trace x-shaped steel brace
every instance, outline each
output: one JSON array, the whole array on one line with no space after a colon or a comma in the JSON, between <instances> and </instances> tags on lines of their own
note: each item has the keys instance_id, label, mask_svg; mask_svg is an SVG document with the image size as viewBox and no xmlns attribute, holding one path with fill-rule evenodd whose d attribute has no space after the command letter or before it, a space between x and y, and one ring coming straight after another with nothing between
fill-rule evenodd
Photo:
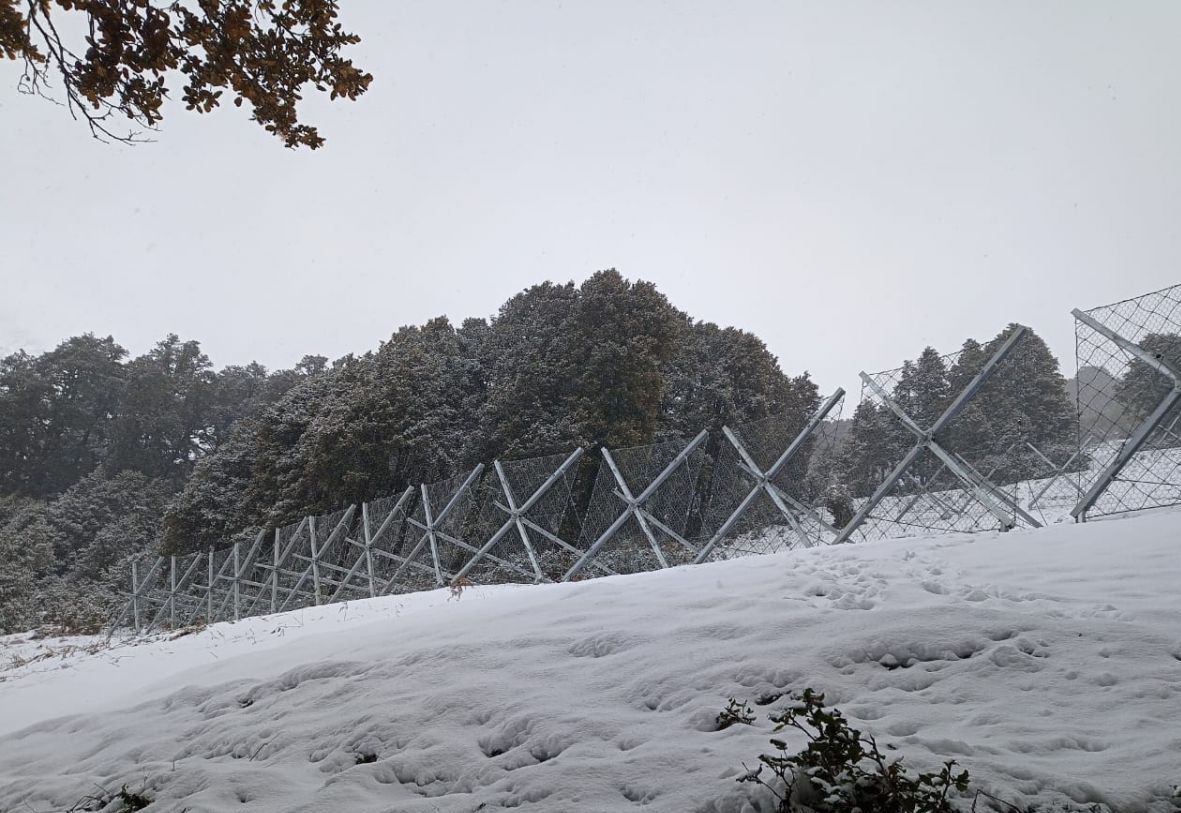
<instances>
[{"instance_id":1,"label":"x-shaped steel brace","mask_svg":"<svg viewBox=\"0 0 1181 813\"><path fill-rule=\"evenodd\" d=\"M455 575L454 580L462 579L478 563L485 558L507 533L516 529L528 556L535 580L539 582L545 581L546 577L539 563L533 543L528 532L529 527L537 528L536 524L529 521L527 514L573 466L577 465L584 451L579 447L519 506L516 501L515 493L500 461L493 462L507 506L495 501L495 506L509 516L493 535ZM561 540L560 545L570 551L580 555L581 551ZM557 536L543 530L543 536L552 540Z\"/></svg>"},{"instance_id":2,"label":"x-shaped steel brace","mask_svg":"<svg viewBox=\"0 0 1181 813\"><path fill-rule=\"evenodd\" d=\"M619 487L615 494L626 503L626 507L587 549L578 560L563 576L562 581L568 581L592 561L599 551L630 518L634 517L648 539L662 567L667 567L667 562L652 532L650 525L654 524L663 531L672 535L692 550L691 546L649 513L641 509L644 504L677 469L708 437L707 431L702 430L686 447L680 451L638 496L634 496L620 474L610 453L606 448L602 448L602 455Z\"/></svg>"},{"instance_id":3,"label":"x-shaped steel brace","mask_svg":"<svg viewBox=\"0 0 1181 813\"><path fill-rule=\"evenodd\" d=\"M734 433L727 427L723 427L723 433L740 456L744 470L755 480L755 484L739 504L700 550L694 561L700 563L708 559L717 545L731 531L760 493L765 493L802 538L806 537L795 516L785 503L791 503L794 507L808 511L807 507L802 505L780 490L772 481L799 450L845 395L845 391L839 387L820 407L805 426L768 469L764 471L758 466ZM830 527L814 514L814 518L825 527Z\"/></svg>"}]
</instances>

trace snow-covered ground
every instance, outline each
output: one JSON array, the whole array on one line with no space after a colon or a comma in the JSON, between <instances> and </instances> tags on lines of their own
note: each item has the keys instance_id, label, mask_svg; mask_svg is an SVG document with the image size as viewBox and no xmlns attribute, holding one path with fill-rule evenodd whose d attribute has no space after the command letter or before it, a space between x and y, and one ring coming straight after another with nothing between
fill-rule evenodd
<instances>
[{"instance_id":1,"label":"snow-covered ground","mask_svg":"<svg viewBox=\"0 0 1181 813\"><path fill-rule=\"evenodd\" d=\"M893 745L917 769L955 757L983 789L1026 805L1104 805L1118 811L1171 811L1181 807L1174 790L1181 772L1181 513L1170 511L1109 521L1020 532L903 540L800 551L571 584L437 591L319 608L219 625L193 634L97 649L88 640L32 641L20 635L0 643L0 810L64 810L97 788L146 788L160 811L475 811L512 807L541 811L756 811L770 808L735 778L768 747L769 725L715 730L714 717L731 696L756 702L807 685L823 691L864 730Z\"/></svg>"}]
</instances>

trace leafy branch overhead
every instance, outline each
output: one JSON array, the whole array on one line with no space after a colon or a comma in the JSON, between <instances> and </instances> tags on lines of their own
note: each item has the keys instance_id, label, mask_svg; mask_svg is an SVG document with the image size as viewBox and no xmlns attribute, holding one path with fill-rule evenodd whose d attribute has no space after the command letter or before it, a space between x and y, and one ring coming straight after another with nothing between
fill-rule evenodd
<instances>
[{"instance_id":1,"label":"leafy branch overhead","mask_svg":"<svg viewBox=\"0 0 1181 813\"><path fill-rule=\"evenodd\" d=\"M335 98L355 99L367 90L373 77L342 56L343 49L361 40L340 25L337 0L177 0L167 4L147 0L0 0L0 57L24 62L20 90L45 96L53 76L59 76L70 113L86 121L95 137L126 142L137 140L136 133L118 134L112 120L127 119L135 126L151 128L163 119L162 107L169 94L169 74L183 75L182 99L188 109L204 113L215 109L227 95L237 107L248 103L254 120L289 146L317 148L325 142L314 126L300 122L296 107L308 85Z\"/></svg>"}]
</instances>

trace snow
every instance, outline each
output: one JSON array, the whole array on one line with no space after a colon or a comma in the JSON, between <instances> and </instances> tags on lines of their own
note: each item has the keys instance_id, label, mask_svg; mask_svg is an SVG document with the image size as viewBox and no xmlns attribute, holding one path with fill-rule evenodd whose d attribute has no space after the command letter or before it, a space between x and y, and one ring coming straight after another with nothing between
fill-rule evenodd
<instances>
[{"instance_id":1,"label":"snow","mask_svg":"<svg viewBox=\"0 0 1181 813\"><path fill-rule=\"evenodd\" d=\"M162 811L322 811L631 810L737 813L770 809L767 797L734 780L770 745L765 713L783 705L778 693L807 686L823 691L860 729L892 744L916 770L953 758L972 774L973 784L1006 799L1067 809L1096 802L1117 811L1174 811L1181 807L1173 788L1181 779L1181 513L1168 511L1106 521L1000 534L955 535L806 550L570 584L445 590L295 611L143 642L35 641L20 635L0 642L0 810L63 810L100 788L145 788ZM715 730L714 718L732 696L756 706L759 724Z\"/></svg>"}]
</instances>

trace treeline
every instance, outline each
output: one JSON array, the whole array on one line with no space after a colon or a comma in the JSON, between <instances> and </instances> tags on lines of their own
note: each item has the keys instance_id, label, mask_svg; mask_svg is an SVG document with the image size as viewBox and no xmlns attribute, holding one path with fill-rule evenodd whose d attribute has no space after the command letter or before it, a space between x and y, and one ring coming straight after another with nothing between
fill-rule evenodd
<instances>
[{"instance_id":1,"label":"treeline","mask_svg":"<svg viewBox=\"0 0 1181 813\"><path fill-rule=\"evenodd\" d=\"M130 360L113 338L77 337L38 357L18 352L0 362L0 629L13 630L48 622L75 626L104 617L125 579L127 559L149 548L179 553L230 543L269 526L443 477L493 457L519 458L582 447L631 446L774 415L801 427L819 399L808 375L787 376L757 336L695 320L675 308L650 283L629 281L607 270L580 285L543 283L510 298L492 319L468 319L457 327L444 318L400 329L375 351L327 362L310 356L294 369L269 373L258 364L214 370L196 342L170 336L147 354Z\"/></svg>"},{"instance_id":2,"label":"treeline","mask_svg":"<svg viewBox=\"0 0 1181 813\"><path fill-rule=\"evenodd\" d=\"M124 582L129 557L160 546L163 519L200 460L214 454L239 420L260 413L298 383L324 373L326 359L309 356L294 369L269 374L261 365L231 366L215 372L197 343L169 335L148 352L133 359L112 337L101 338L89 334L71 338L38 357L20 351L0 360L0 630L20 629L43 623L83 629L101 621Z\"/></svg>"}]
</instances>

